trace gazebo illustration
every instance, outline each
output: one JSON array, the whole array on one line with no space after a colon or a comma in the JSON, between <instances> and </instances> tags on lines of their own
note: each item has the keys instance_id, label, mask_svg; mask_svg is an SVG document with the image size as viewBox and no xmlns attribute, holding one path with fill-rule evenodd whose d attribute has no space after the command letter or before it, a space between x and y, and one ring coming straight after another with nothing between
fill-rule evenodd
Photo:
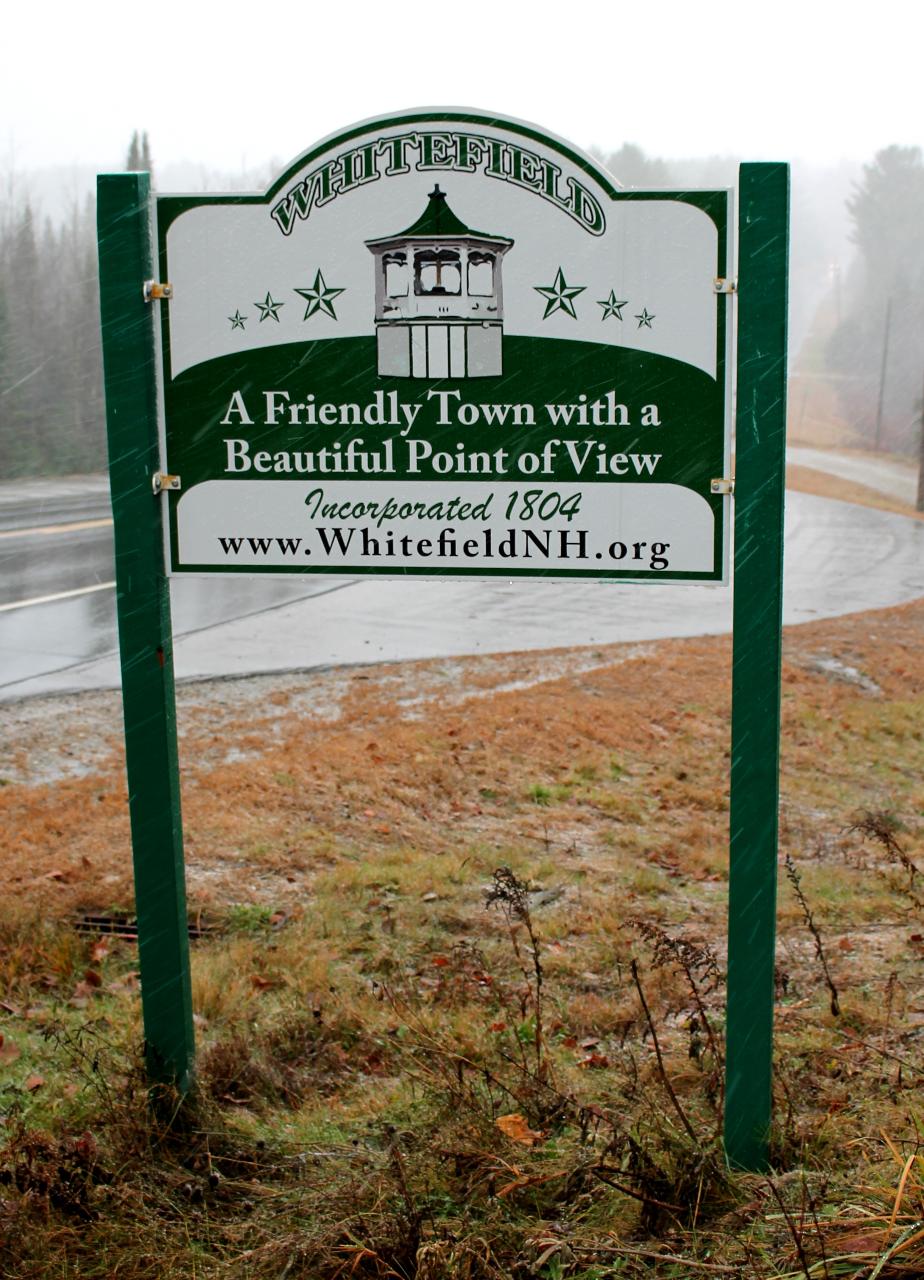
<instances>
[{"instance_id":1,"label":"gazebo illustration","mask_svg":"<svg viewBox=\"0 0 924 1280\"><path fill-rule=\"evenodd\" d=\"M403 232L364 241L375 258L375 318L379 374L400 377L457 378L495 376L502 374L503 297L500 261L515 242L506 237L477 231L466 226L449 208L445 193L436 185L421 216Z\"/></svg>"}]
</instances>

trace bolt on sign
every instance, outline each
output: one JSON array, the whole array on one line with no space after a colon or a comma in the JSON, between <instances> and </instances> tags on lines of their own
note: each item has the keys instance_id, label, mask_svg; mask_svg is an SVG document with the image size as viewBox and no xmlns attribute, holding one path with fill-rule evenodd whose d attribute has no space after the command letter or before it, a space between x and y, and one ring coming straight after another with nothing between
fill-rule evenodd
<instances>
[{"instance_id":1,"label":"bolt on sign","mask_svg":"<svg viewBox=\"0 0 924 1280\"><path fill-rule=\"evenodd\" d=\"M168 487L168 570L173 573L344 573L716 581L726 577L728 497L710 487L728 473L730 354L729 296L716 284L731 275L728 191L625 192L589 157L530 125L472 112L440 111L379 118L343 131L306 152L262 195L159 196L155 204L160 277L172 290L160 305L161 463Z\"/></svg>"}]
</instances>

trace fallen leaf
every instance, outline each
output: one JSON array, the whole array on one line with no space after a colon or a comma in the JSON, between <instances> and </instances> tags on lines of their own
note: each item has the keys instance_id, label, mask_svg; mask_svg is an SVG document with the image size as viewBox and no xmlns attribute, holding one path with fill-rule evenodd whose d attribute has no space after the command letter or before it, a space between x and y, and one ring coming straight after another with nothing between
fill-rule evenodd
<instances>
[{"instance_id":1,"label":"fallen leaf","mask_svg":"<svg viewBox=\"0 0 924 1280\"><path fill-rule=\"evenodd\" d=\"M90 947L90 958L93 963L99 963L108 955L110 947L109 939L104 938L100 938Z\"/></svg>"},{"instance_id":2,"label":"fallen leaf","mask_svg":"<svg viewBox=\"0 0 924 1280\"><path fill-rule=\"evenodd\" d=\"M489 1029L492 1032L499 1033L506 1030L507 1024L502 1021L498 1021L490 1024Z\"/></svg>"},{"instance_id":3,"label":"fallen leaf","mask_svg":"<svg viewBox=\"0 0 924 1280\"><path fill-rule=\"evenodd\" d=\"M86 1162L92 1162L96 1160L98 1150L96 1140L89 1131L85 1131L79 1138L75 1140L75 1150L82 1160Z\"/></svg>"},{"instance_id":4,"label":"fallen leaf","mask_svg":"<svg viewBox=\"0 0 924 1280\"><path fill-rule=\"evenodd\" d=\"M444 955L431 956L431 963L437 967L447 967L450 963L449 958Z\"/></svg>"},{"instance_id":5,"label":"fallen leaf","mask_svg":"<svg viewBox=\"0 0 924 1280\"><path fill-rule=\"evenodd\" d=\"M34 1092L44 1086L46 1080L41 1075L35 1074L31 1074L24 1083L24 1086L27 1091Z\"/></svg>"},{"instance_id":6,"label":"fallen leaf","mask_svg":"<svg viewBox=\"0 0 924 1280\"><path fill-rule=\"evenodd\" d=\"M864 1255L874 1255L880 1253L886 1241L880 1236L859 1234L846 1237L838 1241L838 1249L844 1253Z\"/></svg>"},{"instance_id":7,"label":"fallen leaf","mask_svg":"<svg viewBox=\"0 0 924 1280\"><path fill-rule=\"evenodd\" d=\"M543 1138L543 1133L531 1130L522 1114L518 1113L513 1113L496 1118L495 1125L511 1140L530 1147Z\"/></svg>"},{"instance_id":8,"label":"fallen leaf","mask_svg":"<svg viewBox=\"0 0 924 1280\"><path fill-rule=\"evenodd\" d=\"M92 969L87 969L84 974L84 980L91 988L98 988L102 986L102 977L99 972Z\"/></svg>"},{"instance_id":9,"label":"fallen leaf","mask_svg":"<svg viewBox=\"0 0 924 1280\"><path fill-rule=\"evenodd\" d=\"M12 1041L6 1040L4 1036L0 1033L0 1063L10 1063L16 1060L20 1055L20 1050Z\"/></svg>"},{"instance_id":10,"label":"fallen leaf","mask_svg":"<svg viewBox=\"0 0 924 1280\"><path fill-rule=\"evenodd\" d=\"M591 1053L577 1064L584 1069L601 1069L610 1066L607 1055L596 1053Z\"/></svg>"},{"instance_id":11,"label":"fallen leaf","mask_svg":"<svg viewBox=\"0 0 924 1280\"><path fill-rule=\"evenodd\" d=\"M250 979L252 987L257 990L263 991L271 988L275 985L272 980L258 974L253 974Z\"/></svg>"},{"instance_id":12,"label":"fallen leaf","mask_svg":"<svg viewBox=\"0 0 924 1280\"><path fill-rule=\"evenodd\" d=\"M838 942L838 949L844 952L851 952L855 949L853 944L849 938L843 937Z\"/></svg>"}]
</instances>

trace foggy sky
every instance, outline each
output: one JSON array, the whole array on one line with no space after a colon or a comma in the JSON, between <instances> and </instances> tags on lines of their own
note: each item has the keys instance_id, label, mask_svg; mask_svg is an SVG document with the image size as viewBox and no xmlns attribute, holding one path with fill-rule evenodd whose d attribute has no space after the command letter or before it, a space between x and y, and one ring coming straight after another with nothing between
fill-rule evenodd
<instances>
[{"instance_id":1,"label":"foggy sky","mask_svg":"<svg viewBox=\"0 0 924 1280\"><path fill-rule=\"evenodd\" d=\"M565 4L516 0L435 11L431 5L350 0L335 6L282 0L257 6L234 0L160 0L157 5L128 5L111 0L49 0L43 5L10 4L4 12L4 66L0 78L0 173L55 165L121 168L132 129L148 129L159 168L184 161L232 173L283 164L320 138L354 121L396 109L435 105L485 108L536 122L582 147L614 150L626 140L665 158L730 154L749 159L865 160L888 143L919 144L924 138L920 63L924 19L919 6L882 0L875 6L825 0L777 0L772 6L719 0Z\"/></svg>"}]
</instances>

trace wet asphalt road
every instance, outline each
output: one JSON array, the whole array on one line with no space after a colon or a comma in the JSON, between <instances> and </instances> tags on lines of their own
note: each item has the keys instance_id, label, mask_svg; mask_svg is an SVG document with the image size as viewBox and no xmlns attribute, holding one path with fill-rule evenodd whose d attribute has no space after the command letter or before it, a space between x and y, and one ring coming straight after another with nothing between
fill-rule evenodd
<instances>
[{"instance_id":1,"label":"wet asphalt road","mask_svg":"<svg viewBox=\"0 0 924 1280\"><path fill-rule=\"evenodd\" d=\"M333 578L177 579L171 588L179 679L329 665L726 632L731 627L731 593L729 587L658 585L620 586L587 582L434 581ZM115 626L111 526L106 522L105 482L92 477L91 493L78 482L49 482L11 500L9 486L0 486L0 699L83 688L114 687L119 681ZM924 595L924 523L870 509L796 493L787 494L784 620L789 623L896 604ZM25 600L59 597L25 605Z\"/></svg>"}]
</instances>

